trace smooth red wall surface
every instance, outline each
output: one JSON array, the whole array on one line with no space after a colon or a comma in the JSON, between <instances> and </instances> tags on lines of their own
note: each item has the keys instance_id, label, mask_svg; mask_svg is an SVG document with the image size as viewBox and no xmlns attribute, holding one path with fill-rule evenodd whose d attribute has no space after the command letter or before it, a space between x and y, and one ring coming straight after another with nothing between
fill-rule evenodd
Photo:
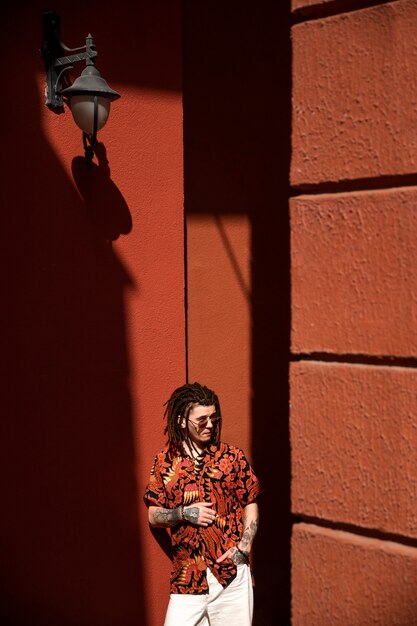
<instances>
[{"instance_id":1,"label":"smooth red wall surface","mask_svg":"<svg viewBox=\"0 0 417 626\"><path fill-rule=\"evenodd\" d=\"M150 532L142 496L154 454L163 445L163 404L173 389L185 380L181 62L181 3L122 3L55 3L52 8L62 16L61 39L70 47L80 46L91 31L98 49L97 66L111 86L123 96L113 104L108 124L99 135L98 158L90 171L86 171L80 133L68 112L59 116L45 108L43 62L39 52L42 39L42 2L24 3L6 9L2 21L4 96L2 100L2 291L2 460L1 573L0 622L4 624L55 626L157 625L162 622L169 591L169 561Z\"/></svg>"},{"instance_id":2,"label":"smooth red wall surface","mask_svg":"<svg viewBox=\"0 0 417 626\"><path fill-rule=\"evenodd\" d=\"M255 3L250 1L201 3L188 0L184 4L184 145L187 262L187 323L189 380L199 379L219 392L224 417L223 438L245 449L266 490L260 501L260 524L253 552L253 570L256 583L254 625L289 624L290 475L288 421L289 287L288 179L290 128L290 72L289 3L270 0Z\"/></svg>"},{"instance_id":3,"label":"smooth red wall surface","mask_svg":"<svg viewBox=\"0 0 417 626\"><path fill-rule=\"evenodd\" d=\"M250 265L250 224L245 216L202 217L189 215L187 220L188 314L188 368L190 381L201 381L214 389L219 396L224 420L223 439L242 448L251 458L252 452L251 427L251 367L250 300L251 288ZM211 256L208 263L207 250Z\"/></svg>"}]
</instances>

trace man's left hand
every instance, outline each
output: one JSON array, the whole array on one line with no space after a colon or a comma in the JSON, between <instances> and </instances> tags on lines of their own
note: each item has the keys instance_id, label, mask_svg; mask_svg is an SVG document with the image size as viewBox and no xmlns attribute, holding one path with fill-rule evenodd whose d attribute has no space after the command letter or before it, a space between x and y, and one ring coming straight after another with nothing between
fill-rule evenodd
<instances>
[{"instance_id":1,"label":"man's left hand","mask_svg":"<svg viewBox=\"0 0 417 626\"><path fill-rule=\"evenodd\" d=\"M247 557L238 550L234 545L233 547L229 549L222 555L216 560L216 563L220 563L227 559L231 559L236 565L243 564L247 562Z\"/></svg>"}]
</instances>

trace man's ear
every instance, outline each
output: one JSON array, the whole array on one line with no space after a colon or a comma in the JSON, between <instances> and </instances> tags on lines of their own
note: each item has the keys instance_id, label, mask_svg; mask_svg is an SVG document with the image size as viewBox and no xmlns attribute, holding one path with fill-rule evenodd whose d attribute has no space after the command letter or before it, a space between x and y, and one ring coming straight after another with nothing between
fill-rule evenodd
<instances>
[{"instance_id":1,"label":"man's ear","mask_svg":"<svg viewBox=\"0 0 417 626\"><path fill-rule=\"evenodd\" d=\"M181 417L181 415L179 415L178 418L178 423L179 423L181 428L185 429L186 425L186 422L185 417Z\"/></svg>"}]
</instances>

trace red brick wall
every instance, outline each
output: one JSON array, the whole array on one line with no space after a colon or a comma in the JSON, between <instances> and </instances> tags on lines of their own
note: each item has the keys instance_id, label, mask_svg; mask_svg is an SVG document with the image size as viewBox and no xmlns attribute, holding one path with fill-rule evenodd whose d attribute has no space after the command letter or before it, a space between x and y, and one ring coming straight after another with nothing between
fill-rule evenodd
<instances>
[{"instance_id":1,"label":"red brick wall","mask_svg":"<svg viewBox=\"0 0 417 626\"><path fill-rule=\"evenodd\" d=\"M415 367L417 352L417 247L416 128L417 116L417 1L409 0L387 3L293 1L293 110L291 180L294 195L290 203L291 241L292 313L291 347L293 355L290 379L292 474L292 510L296 517L292 540L292 602L293 626L380 624L417 624L416 580L417 562L417 526L416 522L417 474L415 459L417 423L417 376Z\"/></svg>"}]
</instances>

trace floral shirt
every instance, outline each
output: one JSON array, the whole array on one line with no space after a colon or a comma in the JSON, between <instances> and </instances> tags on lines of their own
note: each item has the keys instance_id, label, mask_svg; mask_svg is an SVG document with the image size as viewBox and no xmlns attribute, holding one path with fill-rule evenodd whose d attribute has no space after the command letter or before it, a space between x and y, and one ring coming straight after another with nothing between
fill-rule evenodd
<instances>
[{"instance_id":1,"label":"floral shirt","mask_svg":"<svg viewBox=\"0 0 417 626\"><path fill-rule=\"evenodd\" d=\"M187 522L180 523L170 529L173 554L173 564L171 576L171 593L190 594L208 594L206 575L207 566L224 587L231 583L236 575L236 566L230 558L219 564L215 560L233 546L239 543L243 530L243 508L255 500L261 491L260 484L241 449L222 443L209 446L196 461L190 457L171 453L168 445L155 457L149 482L144 495L145 502L149 505L172 509L182 505L187 506L197 501L213 502L213 508L216 512L215 522L207 527L198 526Z\"/></svg>"}]
</instances>

